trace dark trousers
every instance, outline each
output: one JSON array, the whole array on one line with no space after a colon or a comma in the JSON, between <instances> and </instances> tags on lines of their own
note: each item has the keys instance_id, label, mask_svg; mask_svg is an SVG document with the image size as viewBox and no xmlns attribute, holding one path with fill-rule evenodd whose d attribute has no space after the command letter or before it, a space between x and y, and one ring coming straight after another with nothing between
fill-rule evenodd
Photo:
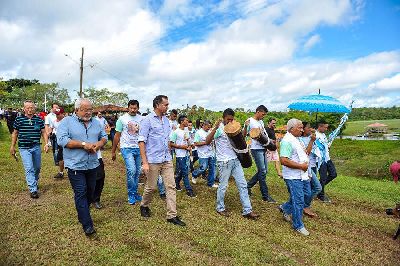
<instances>
[{"instance_id":1,"label":"dark trousers","mask_svg":"<svg viewBox=\"0 0 400 266\"><path fill-rule=\"evenodd\" d=\"M335 166L331 160L328 161L323 163L322 163L319 169L320 181L322 188L322 189L318 196L320 197L324 195L324 187L334 179L337 177L336 169Z\"/></svg>"},{"instance_id":2,"label":"dark trousers","mask_svg":"<svg viewBox=\"0 0 400 266\"><path fill-rule=\"evenodd\" d=\"M72 187L74 192L75 207L76 207L79 222L81 223L84 230L94 225L90 213L89 206L92 201L96 183L97 172L97 168L88 170L74 170L68 169L68 176Z\"/></svg>"},{"instance_id":3,"label":"dark trousers","mask_svg":"<svg viewBox=\"0 0 400 266\"><path fill-rule=\"evenodd\" d=\"M7 126L10 134L12 134L14 129L13 127L13 123L11 123L7 122Z\"/></svg>"},{"instance_id":4,"label":"dark trousers","mask_svg":"<svg viewBox=\"0 0 400 266\"><path fill-rule=\"evenodd\" d=\"M102 193L104 185L105 177L105 173L103 160L100 157L99 161L100 165L97 168L97 175L96 182L93 199L93 202L100 202L101 193Z\"/></svg>"},{"instance_id":5,"label":"dark trousers","mask_svg":"<svg viewBox=\"0 0 400 266\"><path fill-rule=\"evenodd\" d=\"M199 151L196 150L192 151L193 160L194 161L190 160L190 171L193 172L194 170L194 163L199 160L198 152Z\"/></svg>"}]
</instances>

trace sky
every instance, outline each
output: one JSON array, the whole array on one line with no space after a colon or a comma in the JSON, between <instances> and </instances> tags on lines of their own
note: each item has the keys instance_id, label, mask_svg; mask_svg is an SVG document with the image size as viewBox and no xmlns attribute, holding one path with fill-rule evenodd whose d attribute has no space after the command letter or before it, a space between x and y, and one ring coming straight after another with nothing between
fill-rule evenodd
<instances>
[{"instance_id":1,"label":"sky","mask_svg":"<svg viewBox=\"0 0 400 266\"><path fill-rule=\"evenodd\" d=\"M153 98L161 93L168 96L171 109L195 105L213 110L222 110L228 107L254 110L258 105L263 104L273 111L284 111L291 102L304 95L319 93L335 97L347 106L354 100L353 107L383 107L400 106L400 1L378 0L248 0L196 1L182 0L156 0L144 1L126 0L110 1L104 0L70 1L24 0L0 0L0 77L6 80L13 78L38 79L42 82L57 82L60 88L68 89L72 98L76 98L76 92L79 88L79 64L82 46L84 50L84 70L83 87L109 88L112 92L126 92L130 99L138 99L142 108L151 108Z\"/></svg>"}]
</instances>

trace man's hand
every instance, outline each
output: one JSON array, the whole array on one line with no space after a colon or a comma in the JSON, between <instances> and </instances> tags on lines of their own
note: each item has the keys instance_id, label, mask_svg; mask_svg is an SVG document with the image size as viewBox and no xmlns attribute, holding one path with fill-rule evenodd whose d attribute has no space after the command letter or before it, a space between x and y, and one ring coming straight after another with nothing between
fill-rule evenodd
<instances>
[{"instance_id":1,"label":"man's hand","mask_svg":"<svg viewBox=\"0 0 400 266\"><path fill-rule=\"evenodd\" d=\"M308 169L308 164L309 163L305 162L299 165L301 165L301 171L302 169L305 173Z\"/></svg>"},{"instance_id":2,"label":"man's hand","mask_svg":"<svg viewBox=\"0 0 400 266\"><path fill-rule=\"evenodd\" d=\"M112 161L115 161L116 159L116 152L114 152L116 151L112 152Z\"/></svg>"},{"instance_id":3,"label":"man's hand","mask_svg":"<svg viewBox=\"0 0 400 266\"><path fill-rule=\"evenodd\" d=\"M220 123L222 122L222 118L219 118L215 123L213 127L215 128L219 127Z\"/></svg>"},{"instance_id":4,"label":"man's hand","mask_svg":"<svg viewBox=\"0 0 400 266\"><path fill-rule=\"evenodd\" d=\"M142 166L143 171L146 176L148 175L149 171L149 164L147 163L143 163Z\"/></svg>"},{"instance_id":5,"label":"man's hand","mask_svg":"<svg viewBox=\"0 0 400 266\"><path fill-rule=\"evenodd\" d=\"M247 126L251 125L250 124L250 119L247 119L244 124Z\"/></svg>"},{"instance_id":6,"label":"man's hand","mask_svg":"<svg viewBox=\"0 0 400 266\"><path fill-rule=\"evenodd\" d=\"M86 143L84 147L83 146L84 150L85 150L89 153L95 153L97 152L96 147L96 145L91 143Z\"/></svg>"},{"instance_id":7,"label":"man's hand","mask_svg":"<svg viewBox=\"0 0 400 266\"><path fill-rule=\"evenodd\" d=\"M12 146L10 148L10 152L11 156L13 156L14 157L16 153L15 148L16 147Z\"/></svg>"},{"instance_id":8,"label":"man's hand","mask_svg":"<svg viewBox=\"0 0 400 266\"><path fill-rule=\"evenodd\" d=\"M311 141L315 141L316 139L315 130L314 129L310 130L312 131L311 137Z\"/></svg>"},{"instance_id":9,"label":"man's hand","mask_svg":"<svg viewBox=\"0 0 400 266\"><path fill-rule=\"evenodd\" d=\"M47 154L49 150L49 147L46 143L46 145L44 145L44 150Z\"/></svg>"}]
</instances>

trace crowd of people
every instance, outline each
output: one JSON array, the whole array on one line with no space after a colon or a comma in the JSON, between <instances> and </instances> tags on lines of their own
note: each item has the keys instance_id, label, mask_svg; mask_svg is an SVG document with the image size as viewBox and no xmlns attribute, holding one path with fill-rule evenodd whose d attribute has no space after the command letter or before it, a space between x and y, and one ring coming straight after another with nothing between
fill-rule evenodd
<instances>
[{"instance_id":1,"label":"crowd of people","mask_svg":"<svg viewBox=\"0 0 400 266\"><path fill-rule=\"evenodd\" d=\"M230 177L234 178L242 207L242 217L256 221L260 217L253 209L251 202L252 190L258 183L262 200L267 203L276 204L276 200L271 196L266 179L269 161L273 161L278 175L285 181L289 195L288 202L277 206L284 219L292 224L293 229L305 236L310 235L303 222L303 214L313 217L318 215L311 210L312 199L317 198L326 203L331 202L325 191L325 186L336 177L335 167L329 156L329 144L325 133L329 124L320 121L315 131L308 123L294 118L287 121L287 132L281 140L277 139L275 133L276 119L270 118L266 127L263 121L268 113L267 107L261 105L256 108L254 116L249 117L242 126L235 119L235 113L230 107L224 110L222 116L216 121L198 119L194 125L185 114L180 114L174 109L169 112L169 98L164 95L157 95L153 101L153 111L147 114L139 112L139 100L130 100L127 105L129 111L111 122L106 120L101 112L94 114L91 100L81 98L76 100L73 114L66 116L63 108L56 104L52 104L50 113L43 119L36 114L35 104L31 101L24 101L23 113L14 115L11 125L12 138L10 152L16 159L16 141L25 171L26 180L32 199L39 198L39 177L41 165L41 146L40 139L43 138L45 152L52 148L54 162L58 169L54 178L62 179L66 170L73 191L76 210L84 232L88 236L96 233L90 213L90 204L99 210L103 207L100 200L104 185L105 173L102 157L102 149L110 137L112 142L111 157L113 161L117 158L118 147L125 164L127 193L127 202L132 205L140 204L140 216L148 218L152 215L150 208L155 190L166 203L166 221L179 226L186 225L177 212L176 193L184 188L186 195L190 198L196 197L195 185L202 176L211 191L216 190L216 213L227 218L230 214L224 203ZM243 168L248 166L243 161L246 154L251 156L257 170L250 179L246 180ZM235 142L247 137L251 141L246 149L239 149ZM143 193L139 193L138 187L141 174L145 175L145 183ZM234 136L226 130L235 123L240 126ZM6 116L8 125L12 115L8 112ZM251 132L260 132L255 138ZM198 160L198 168L194 167Z\"/></svg>"}]
</instances>

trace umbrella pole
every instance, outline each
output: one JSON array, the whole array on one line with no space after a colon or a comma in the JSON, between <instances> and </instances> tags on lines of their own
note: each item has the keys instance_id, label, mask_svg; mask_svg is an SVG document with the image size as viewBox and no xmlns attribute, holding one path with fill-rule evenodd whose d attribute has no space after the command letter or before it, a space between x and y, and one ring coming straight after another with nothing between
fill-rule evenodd
<instances>
[{"instance_id":1,"label":"umbrella pole","mask_svg":"<svg viewBox=\"0 0 400 266\"><path fill-rule=\"evenodd\" d=\"M318 111L317 109L316 115L316 119L315 122L316 120L315 125L317 127L318 126L317 122L318 124Z\"/></svg>"}]
</instances>

